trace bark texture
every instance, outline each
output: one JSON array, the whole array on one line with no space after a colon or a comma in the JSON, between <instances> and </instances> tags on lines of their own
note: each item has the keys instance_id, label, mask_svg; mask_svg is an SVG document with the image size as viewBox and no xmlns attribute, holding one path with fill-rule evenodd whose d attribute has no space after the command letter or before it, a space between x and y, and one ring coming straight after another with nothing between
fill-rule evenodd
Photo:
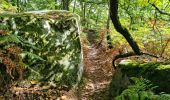
<instances>
[{"instance_id":1,"label":"bark texture","mask_svg":"<svg viewBox=\"0 0 170 100\"><path fill-rule=\"evenodd\" d=\"M118 32L122 35L124 36L124 37L127 41L135 53L135 54L140 55L141 53L141 52L138 45L137 44L134 40L133 38L127 29L122 26L119 20L118 11L118 1L120 0L110 0L110 17L115 28L117 32Z\"/></svg>"}]
</instances>

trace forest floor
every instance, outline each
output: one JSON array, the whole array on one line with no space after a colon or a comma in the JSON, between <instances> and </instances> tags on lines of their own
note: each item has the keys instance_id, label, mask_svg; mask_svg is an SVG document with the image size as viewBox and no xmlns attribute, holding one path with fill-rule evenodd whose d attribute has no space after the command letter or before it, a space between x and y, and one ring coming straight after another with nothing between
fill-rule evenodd
<instances>
[{"instance_id":1,"label":"forest floor","mask_svg":"<svg viewBox=\"0 0 170 100\"><path fill-rule=\"evenodd\" d=\"M33 100L37 98L38 98L41 100L43 98L47 98L50 100L107 100L108 91L107 90L109 89L109 85L112 79L112 76L114 73L115 72L113 66L112 67L113 52L112 50L108 50L105 44L98 44L94 44L91 46L86 45L88 44L83 45L84 68L83 78L78 90L78 93L71 90L70 91L64 90L66 89L57 90L52 86L48 84L47 86L42 86L40 85L44 83L36 82L30 83L33 85L29 85L24 82L23 81L23 85L19 86L14 85L10 86L9 93L5 93L5 96L0 96L0 100L7 100L10 98L14 98L14 100Z\"/></svg>"},{"instance_id":2,"label":"forest floor","mask_svg":"<svg viewBox=\"0 0 170 100\"><path fill-rule=\"evenodd\" d=\"M96 44L98 45L93 44L92 46L85 46L83 47L84 55L84 68L83 81L81 86L80 87L80 96L81 100L104 100L108 99L105 97L107 97L109 85L112 79L112 74L113 76L114 70L112 64L113 54L112 56L112 51L107 49L106 45L102 44Z\"/></svg>"}]
</instances>

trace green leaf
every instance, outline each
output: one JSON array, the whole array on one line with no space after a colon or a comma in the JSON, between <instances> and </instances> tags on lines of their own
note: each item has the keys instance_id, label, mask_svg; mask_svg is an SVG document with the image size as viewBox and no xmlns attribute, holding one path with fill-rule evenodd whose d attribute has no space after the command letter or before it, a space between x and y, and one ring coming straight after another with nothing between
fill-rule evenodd
<instances>
[{"instance_id":1,"label":"green leaf","mask_svg":"<svg viewBox=\"0 0 170 100\"><path fill-rule=\"evenodd\" d=\"M7 35L5 36L1 36L0 39L0 44L8 43L12 43L10 42L15 43L20 43L21 41L16 37L18 36L12 35Z\"/></svg>"},{"instance_id":2,"label":"green leaf","mask_svg":"<svg viewBox=\"0 0 170 100\"><path fill-rule=\"evenodd\" d=\"M22 58L25 58L27 56L32 59L38 59L36 60L46 61L44 59L37 55L29 52L24 51L26 52L23 52L20 54Z\"/></svg>"}]
</instances>

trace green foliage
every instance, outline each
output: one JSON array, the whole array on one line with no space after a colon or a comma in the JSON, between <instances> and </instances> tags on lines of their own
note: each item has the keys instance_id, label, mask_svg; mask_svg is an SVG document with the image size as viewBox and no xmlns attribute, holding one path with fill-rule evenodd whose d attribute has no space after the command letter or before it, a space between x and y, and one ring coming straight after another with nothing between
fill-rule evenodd
<instances>
[{"instance_id":1,"label":"green foliage","mask_svg":"<svg viewBox=\"0 0 170 100\"><path fill-rule=\"evenodd\" d=\"M119 0L119 15L122 25L129 29L130 32L137 42L142 50L145 51L161 56L166 56L168 57L170 55L169 50L169 45L166 46L166 45L170 31L169 24L169 17L163 15L158 12L151 4L155 4L159 9L165 12L169 12L170 10L169 1L167 0L134 0L136 1L128 0ZM98 30L102 28L106 28L106 24L111 27L110 28L111 32L110 33L112 36L113 42L112 40L114 48L118 48L122 45L126 45L129 51L130 50L131 50L126 42L126 40L113 29L112 23L107 23L108 17L108 0L99 0L95 1L85 0L69 0L69 5L70 11L72 11L80 15L82 28L90 28L94 29L94 28ZM26 0L17 1L15 0L8 2L8 4L12 4L13 5L18 8L18 11L23 11L40 10L45 9L52 10L56 9L58 10L62 10L64 5L62 0L29 0L29 2ZM153 23L153 20L156 20L156 24ZM4 4L1 5L6 5L6 3ZM4 0L1 1L5 2ZM154 30L153 28L154 25Z\"/></svg>"},{"instance_id":2,"label":"green foliage","mask_svg":"<svg viewBox=\"0 0 170 100\"><path fill-rule=\"evenodd\" d=\"M0 44L4 44L13 43L21 43L21 41L14 35L7 35L5 36L1 36L0 39Z\"/></svg>"},{"instance_id":3,"label":"green foliage","mask_svg":"<svg viewBox=\"0 0 170 100\"><path fill-rule=\"evenodd\" d=\"M121 68L122 72L127 74L128 77L143 77L151 81L154 85L158 86L160 87L156 88L156 92L165 92L170 93L169 80L166 80L170 78L170 75L167 73L170 73L170 69L169 71L170 65L164 65L157 62L142 63L140 64L139 62L133 61L125 61L125 63L122 63L118 66Z\"/></svg>"},{"instance_id":4,"label":"green foliage","mask_svg":"<svg viewBox=\"0 0 170 100\"><path fill-rule=\"evenodd\" d=\"M148 80L143 78L138 78L132 77L134 78L131 78L134 83L132 85L128 86L128 89L125 89L120 95L115 98L115 100L168 100L170 99L170 95L168 94L161 94L157 95L153 92L152 91L155 87L150 83L152 82Z\"/></svg>"},{"instance_id":5,"label":"green foliage","mask_svg":"<svg viewBox=\"0 0 170 100\"><path fill-rule=\"evenodd\" d=\"M150 87L150 85L149 81L144 79L132 78L132 79L134 82L134 84L129 86L128 89L124 90L120 95L121 96L117 96L116 99L117 100L125 100L123 99L132 100L139 100L139 98L145 98L149 95L147 94L149 93L153 94L151 92L145 92L146 89L147 91ZM146 99L141 99L141 100L145 100ZM148 85L149 83L149 86L146 85ZM147 99L151 99L149 98L148 98Z\"/></svg>"},{"instance_id":6,"label":"green foliage","mask_svg":"<svg viewBox=\"0 0 170 100\"><path fill-rule=\"evenodd\" d=\"M112 78L112 79L109 89L109 93L110 91L109 97L115 97L119 95L123 90L127 88L128 85L130 85L130 83L129 79L126 75L122 73L120 69L118 69Z\"/></svg>"},{"instance_id":7,"label":"green foliage","mask_svg":"<svg viewBox=\"0 0 170 100\"><path fill-rule=\"evenodd\" d=\"M153 86L150 81L143 78L139 78L133 77L131 79L134 83L136 85L132 86L134 85L128 87L128 88L133 90L137 92L141 91L152 90L156 87L153 87Z\"/></svg>"},{"instance_id":8,"label":"green foliage","mask_svg":"<svg viewBox=\"0 0 170 100\"><path fill-rule=\"evenodd\" d=\"M16 8L9 3L5 0L0 0L0 13L1 13L6 11L15 12L17 11Z\"/></svg>"},{"instance_id":9,"label":"green foliage","mask_svg":"<svg viewBox=\"0 0 170 100\"><path fill-rule=\"evenodd\" d=\"M151 53L160 56L170 57L169 49L169 42L167 42L167 40L169 41L168 37L170 36L169 25L169 17L161 14L156 10L155 9L151 4L155 4L161 11L165 12L169 12L170 10L169 1L167 0L134 0L136 1L128 0L119 0L119 13L120 20L123 26L125 26L129 30L131 34L137 42L139 46L143 51ZM114 48L119 48L122 46L123 48L127 48L128 51L131 51L129 44L126 43L126 40L113 29L112 31L113 45L116 47Z\"/></svg>"}]
</instances>

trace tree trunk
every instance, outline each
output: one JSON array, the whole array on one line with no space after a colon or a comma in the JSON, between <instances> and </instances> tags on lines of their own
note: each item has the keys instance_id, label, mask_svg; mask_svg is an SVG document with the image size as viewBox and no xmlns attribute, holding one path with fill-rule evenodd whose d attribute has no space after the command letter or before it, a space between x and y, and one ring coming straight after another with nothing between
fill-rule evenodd
<instances>
[{"instance_id":1,"label":"tree trunk","mask_svg":"<svg viewBox=\"0 0 170 100\"><path fill-rule=\"evenodd\" d=\"M96 27L98 24L99 17L100 15L100 11L97 12L97 17L95 21L96 23Z\"/></svg>"},{"instance_id":2,"label":"tree trunk","mask_svg":"<svg viewBox=\"0 0 170 100\"><path fill-rule=\"evenodd\" d=\"M108 48L111 48L109 49L113 48L112 43L111 37L109 32L110 28L110 9L109 5L110 7L109 2L108 0L108 7L109 11L108 9L108 15L106 29L108 30L107 33L107 44Z\"/></svg>"},{"instance_id":3,"label":"tree trunk","mask_svg":"<svg viewBox=\"0 0 170 100\"><path fill-rule=\"evenodd\" d=\"M12 6L16 6L15 1L11 0L7 0L9 1L7 2L12 4Z\"/></svg>"},{"instance_id":4,"label":"tree trunk","mask_svg":"<svg viewBox=\"0 0 170 100\"><path fill-rule=\"evenodd\" d=\"M80 2L82 14L82 25L85 26L86 24L86 3L84 2Z\"/></svg>"},{"instance_id":5,"label":"tree trunk","mask_svg":"<svg viewBox=\"0 0 170 100\"><path fill-rule=\"evenodd\" d=\"M73 14L75 12L76 4L76 2L77 0L74 1Z\"/></svg>"},{"instance_id":6,"label":"tree trunk","mask_svg":"<svg viewBox=\"0 0 170 100\"><path fill-rule=\"evenodd\" d=\"M54 9L58 9L57 3L59 2L56 0L54 0L55 4L55 5Z\"/></svg>"},{"instance_id":7,"label":"tree trunk","mask_svg":"<svg viewBox=\"0 0 170 100\"><path fill-rule=\"evenodd\" d=\"M119 20L118 11L118 1L120 0L110 0L110 17L115 28L117 32L118 32L122 35L124 36L124 37L127 41L133 50L138 56L139 54L140 56L141 52L137 44L134 40L133 38L127 29L122 26Z\"/></svg>"},{"instance_id":8,"label":"tree trunk","mask_svg":"<svg viewBox=\"0 0 170 100\"><path fill-rule=\"evenodd\" d=\"M17 7L17 11L20 12L20 7L19 0L16 1L17 5L16 3Z\"/></svg>"},{"instance_id":9,"label":"tree trunk","mask_svg":"<svg viewBox=\"0 0 170 100\"><path fill-rule=\"evenodd\" d=\"M62 5L63 9L62 7L63 10L68 10L69 12L69 6L70 0L62 0Z\"/></svg>"},{"instance_id":10,"label":"tree trunk","mask_svg":"<svg viewBox=\"0 0 170 100\"><path fill-rule=\"evenodd\" d=\"M85 20L86 14L86 3L84 1L83 10L83 17Z\"/></svg>"},{"instance_id":11,"label":"tree trunk","mask_svg":"<svg viewBox=\"0 0 170 100\"><path fill-rule=\"evenodd\" d=\"M93 6L91 4L88 10L87 17L85 18L90 19L90 15L92 12L91 11ZM89 23L88 24L87 22L86 27L89 28Z\"/></svg>"}]
</instances>

